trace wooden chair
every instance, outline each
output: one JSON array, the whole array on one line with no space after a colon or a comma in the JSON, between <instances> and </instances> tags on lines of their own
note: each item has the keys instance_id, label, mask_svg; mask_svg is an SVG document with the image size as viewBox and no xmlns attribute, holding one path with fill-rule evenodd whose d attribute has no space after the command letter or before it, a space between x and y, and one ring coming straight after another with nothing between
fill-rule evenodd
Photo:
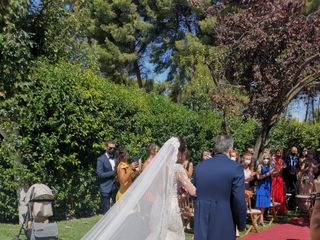
<instances>
[{"instance_id":1,"label":"wooden chair","mask_svg":"<svg viewBox=\"0 0 320 240\"><path fill-rule=\"evenodd\" d=\"M278 219L277 214L280 208L281 208L281 204L278 202L276 202L272 199L274 198L271 198L271 202L269 210L269 214L270 212L272 216L271 217L270 222L269 220L269 225L270 225L274 222L272 221L278 222Z\"/></svg>"},{"instance_id":2,"label":"wooden chair","mask_svg":"<svg viewBox=\"0 0 320 240\"><path fill-rule=\"evenodd\" d=\"M247 214L251 221L251 225L250 226L245 233L246 236L253 228L256 232L260 232L259 231L258 227L257 222L261 215L261 211L257 209L252 209L251 204L251 195L247 193L245 195L247 206Z\"/></svg>"},{"instance_id":3,"label":"wooden chair","mask_svg":"<svg viewBox=\"0 0 320 240\"><path fill-rule=\"evenodd\" d=\"M182 220L183 222L184 230L191 230L187 228L189 227L188 226L191 222L191 221L194 217L194 199L187 193L183 193L178 196L179 204Z\"/></svg>"}]
</instances>

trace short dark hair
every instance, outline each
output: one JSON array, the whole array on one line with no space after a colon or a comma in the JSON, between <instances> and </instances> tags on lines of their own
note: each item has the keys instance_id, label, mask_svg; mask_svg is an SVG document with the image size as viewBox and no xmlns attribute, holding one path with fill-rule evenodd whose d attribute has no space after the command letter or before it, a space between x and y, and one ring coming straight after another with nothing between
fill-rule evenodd
<instances>
[{"instance_id":1,"label":"short dark hair","mask_svg":"<svg viewBox=\"0 0 320 240\"><path fill-rule=\"evenodd\" d=\"M116 143L112 140L107 140L106 142L105 140L105 144L106 148L109 144L114 144Z\"/></svg>"}]
</instances>

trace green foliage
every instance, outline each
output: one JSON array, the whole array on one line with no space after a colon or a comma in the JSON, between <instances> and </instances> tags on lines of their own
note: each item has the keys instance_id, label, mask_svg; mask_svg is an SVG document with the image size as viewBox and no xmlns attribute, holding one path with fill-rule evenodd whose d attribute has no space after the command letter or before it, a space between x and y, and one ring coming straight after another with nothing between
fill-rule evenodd
<instances>
[{"instance_id":1,"label":"green foliage","mask_svg":"<svg viewBox=\"0 0 320 240\"><path fill-rule=\"evenodd\" d=\"M300 122L296 120L291 120L281 119L275 128L271 136L270 147L271 149L282 148L287 150L293 145L295 145L301 149L305 146L314 151L320 151L320 138L319 140L320 132L320 124L312 122Z\"/></svg>"},{"instance_id":2,"label":"green foliage","mask_svg":"<svg viewBox=\"0 0 320 240\"><path fill-rule=\"evenodd\" d=\"M216 113L208 111L194 112L177 104L172 103L168 97L152 94L146 94L135 88L127 88L113 84L95 75L92 71L83 69L80 65L71 65L63 62L53 66L39 61L31 73L31 82L28 91L17 95L8 105L3 105L1 113L8 124L3 125L8 132L12 128L8 117L12 111L11 106L20 106L15 113L19 137L6 139L1 142L0 155L0 184L2 189L0 197L1 211L1 221L12 221L16 215L16 195L15 190L19 186L29 185L33 183L40 182L47 184L55 190L58 218L67 218L84 216L96 213L100 205L95 172L95 165L96 159L103 151L103 143L108 139L114 139L120 145L128 149L131 157L135 156L151 142L155 142L161 145L171 136L179 134L185 137L191 150L193 161L197 162L200 158L202 149L212 149L212 139L221 132L221 119ZM245 142L252 140L255 126L252 122L245 123L240 118L233 124L239 148L243 148ZM21 164L17 166L15 156L12 152L16 153L20 159ZM244 132L243 128L250 130Z\"/></svg>"}]
</instances>

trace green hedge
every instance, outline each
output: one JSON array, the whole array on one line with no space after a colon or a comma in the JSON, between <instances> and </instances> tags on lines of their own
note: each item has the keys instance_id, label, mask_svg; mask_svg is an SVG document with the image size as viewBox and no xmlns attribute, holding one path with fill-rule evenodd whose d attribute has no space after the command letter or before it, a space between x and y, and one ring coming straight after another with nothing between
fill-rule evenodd
<instances>
[{"instance_id":1,"label":"green hedge","mask_svg":"<svg viewBox=\"0 0 320 240\"><path fill-rule=\"evenodd\" d=\"M303 147L307 147L320 154L320 122L300 122L297 120L290 120L282 119L277 125L273 131L272 137L269 145L271 149L282 148L288 153L290 147L294 145L298 147L300 151Z\"/></svg>"},{"instance_id":2,"label":"green hedge","mask_svg":"<svg viewBox=\"0 0 320 240\"><path fill-rule=\"evenodd\" d=\"M3 140L0 150L0 186L1 190L0 199L0 221L13 221L17 220L15 188L22 182L29 184L40 182L47 184L56 192L56 211L59 219L85 216L97 213L100 203L95 173L95 160L103 151L103 144L106 139L113 139L119 144L127 148L131 157L136 156L148 143L155 142L161 145L172 135L180 134L185 137L192 152L192 160L199 161L202 149L212 148L212 138L221 132L221 118L214 112L194 112L171 102L169 98L153 94L148 94L134 88L131 89L111 83L105 79L95 75L89 70L83 70L79 66L62 63L54 65L39 62L31 74L32 82L25 93L17 96L7 107L5 115L9 116L14 114L19 116L17 122L20 136L9 143L15 147L22 160L22 165L15 165ZM255 122L244 123L238 118L234 127L239 148L243 148L245 143L254 139L253 133L256 126ZM12 110L13 105L18 107Z\"/></svg>"},{"instance_id":3,"label":"green hedge","mask_svg":"<svg viewBox=\"0 0 320 240\"><path fill-rule=\"evenodd\" d=\"M114 139L120 145L127 148L131 157L137 156L148 143L155 142L160 145L173 135L180 134L185 137L192 155L192 160L196 162L200 159L202 150L212 148L212 138L222 132L222 119L216 112L194 112L171 102L167 97L154 94L147 94L135 88L129 88L114 84L101 77L94 75L92 71L83 69L79 66L65 63L59 63L55 65L39 62L32 72L30 77L32 81L25 92L1 105L0 115L3 120L11 117L11 121L3 121L1 127L6 126L9 133L14 127L19 134L13 135L6 141L0 139L0 222L12 222L17 220L17 212L16 189L22 184L45 183L53 189L56 195L56 212L59 219L87 216L97 213L100 205L100 199L95 172L95 165L96 159L103 151L103 142L108 139ZM319 149L320 124L302 123L282 120L275 129L270 144L271 148L281 147L285 148L293 143L308 146L314 149ZM239 117L230 117L229 122L232 134L235 138L237 149L242 150L246 144L254 143L259 126L258 122L251 120L245 120Z\"/></svg>"}]
</instances>

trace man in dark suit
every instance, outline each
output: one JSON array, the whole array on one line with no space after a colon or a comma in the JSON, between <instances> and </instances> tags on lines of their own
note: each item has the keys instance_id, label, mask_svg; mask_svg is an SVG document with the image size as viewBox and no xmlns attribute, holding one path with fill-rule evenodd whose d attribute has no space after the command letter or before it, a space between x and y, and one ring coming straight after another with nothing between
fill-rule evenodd
<instances>
[{"instance_id":1,"label":"man in dark suit","mask_svg":"<svg viewBox=\"0 0 320 240\"><path fill-rule=\"evenodd\" d=\"M241 232L246 228L246 211L247 211L244 192L244 173L242 165L234 161L230 161L229 154L233 147L233 141L232 137L225 135L221 135L216 138L215 147L215 151L216 155L212 158L206 161L199 163L196 169L194 178L197 197L195 211L195 240L236 240L236 225Z\"/></svg>"},{"instance_id":2,"label":"man in dark suit","mask_svg":"<svg viewBox=\"0 0 320 240\"><path fill-rule=\"evenodd\" d=\"M115 196L117 192L117 188L116 187L114 170L115 166L115 161L114 157L115 145L112 141L107 141L105 145L106 151L106 152L97 159L96 173L97 173L99 179L100 187L99 189L102 197L102 214L105 214L110 208L110 200L112 199L113 202L115 202Z\"/></svg>"},{"instance_id":3,"label":"man in dark suit","mask_svg":"<svg viewBox=\"0 0 320 240\"><path fill-rule=\"evenodd\" d=\"M284 160L284 162L286 166L287 167L283 169L283 177L285 184L286 188L286 192L292 194L288 202L288 207L291 211L295 209L295 201L296 187L297 175L299 164L299 160L298 151L297 147L293 146L290 153Z\"/></svg>"}]
</instances>

